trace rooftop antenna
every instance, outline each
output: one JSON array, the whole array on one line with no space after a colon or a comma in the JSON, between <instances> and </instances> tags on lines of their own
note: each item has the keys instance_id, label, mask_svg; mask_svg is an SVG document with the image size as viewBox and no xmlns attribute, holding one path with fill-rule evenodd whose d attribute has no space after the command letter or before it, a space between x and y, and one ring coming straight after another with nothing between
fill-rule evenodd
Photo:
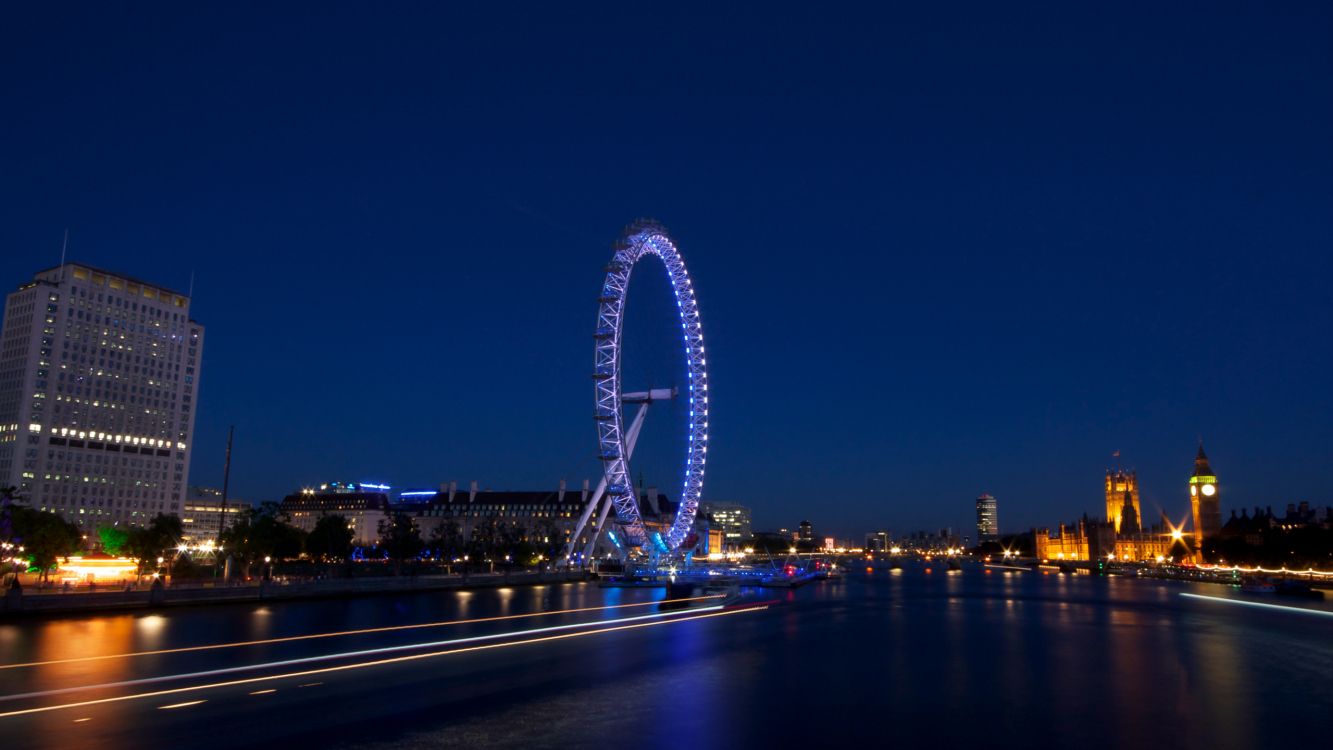
<instances>
[{"instance_id":1,"label":"rooftop antenna","mask_svg":"<svg viewBox=\"0 0 1333 750\"><path fill-rule=\"evenodd\" d=\"M192 299L193 295L193 287L194 283L195 273L194 269L192 269L190 275L189 285L186 297Z\"/></svg>"},{"instance_id":2,"label":"rooftop antenna","mask_svg":"<svg viewBox=\"0 0 1333 750\"><path fill-rule=\"evenodd\" d=\"M64 231L64 236L62 244L62 248L60 266L60 277L63 278L63 271L66 260L66 255L69 233L68 227Z\"/></svg>"}]
</instances>

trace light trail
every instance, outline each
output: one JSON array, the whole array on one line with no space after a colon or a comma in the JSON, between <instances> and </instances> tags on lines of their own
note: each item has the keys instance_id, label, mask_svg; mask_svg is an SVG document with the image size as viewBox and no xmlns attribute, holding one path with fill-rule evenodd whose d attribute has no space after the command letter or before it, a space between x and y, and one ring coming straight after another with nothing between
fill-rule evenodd
<instances>
[{"instance_id":1,"label":"light trail","mask_svg":"<svg viewBox=\"0 0 1333 750\"><path fill-rule=\"evenodd\" d=\"M124 658L171 654L254 646L308 640L460 625L511 620L649 606L670 602L686 602L719 599L725 595L709 595L697 597L582 608L468 619L362 629L255 640L145 651L110 654L11 664L0 664L0 670L36 667Z\"/></svg>"},{"instance_id":2,"label":"light trail","mask_svg":"<svg viewBox=\"0 0 1333 750\"><path fill-rule=\"evenodd\" d=\"M1333 617L1333 611L1248 601L1228 598L1194 594L1181 592L1180 596L1190 598L1231 604L1256 608L1271 609L1275 610Z\"/></svg>"},{"instance_id":3,"label":"light trail","mask_svg":"<svg viewBox=\"0 0 1333 750\"><path fill-rule=\"evenodd\" d=\"M439 657L461 653L481 651L582 637L613 632L666 625L689 621L736 615L769 609L767 604L746 608L716 611L676 618L607 627L584 631L544 636L517 641L470 646L421 654L417 654L275 675L262 676L134 694L23 709L0 713L0 719L81 707L119 702L270 681L360 669Z\"/></svg>"},{"instance_id":4,"label":"light trail","mask_svg":"<svg viewBox=\"0 0 1333 750\"><path fill-rule=\"evenodd\" d=\"M124 687L195 678L205 678L241 672L284 667L421 649L497 640L518 636L565 631L606 624L636 622L646 620L658 620L692 612L706 612L722 610L721 604L672 612L660 612L608 620L565 624L437 641L389 646L319 655L193 672L154 676L93 685L78 686L0 696L0 702L43 697L86 691Z\"/></svg>"},{"instance_id":5,"label":"light trail","mask_svg":"<svg viewBox=\"0 0 1333 750\"><path fill-rule=\"evenodd\" d=\"M169 710L189 707L202 704L206 702L206 700L196 700L192 701L160 706L159 705L158 710Z\"/></svg>"}]
</instances>

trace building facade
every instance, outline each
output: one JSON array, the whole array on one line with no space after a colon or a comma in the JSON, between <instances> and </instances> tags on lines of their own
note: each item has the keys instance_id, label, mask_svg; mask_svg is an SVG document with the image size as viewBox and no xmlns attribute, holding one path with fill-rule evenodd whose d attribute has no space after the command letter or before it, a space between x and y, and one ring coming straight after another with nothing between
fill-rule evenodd
<instances>
[{"instance_id":1,"label":"building facade","mask_svg":"<svg viewBox=\"0 0 1333 750\"><path fill-rule=\"evenodd\" d=\"M879 530L866 535L864 543L864 549L868 552L886 552L890 550L892 546L892 538L890 532L886 530Z\"/></svg>"},{"instance_id":2,"label":"building facade","mask_svg":"<svg viewBox=\"0 0 1333 750\"><path fill-rule=\"evenodd\" d=\"M713 551L729 551L743 547L752 537L752 513L749 507L733 503L709 502L700 505L700 515L709 519L710 529L721 531L721 547Z\"/></svg>"},{"instance_id":3,"label":"building facade","mask_svg":"<svg viewBox=\"0 0 1333 750\"><path fill-rule=\"evenodd\" d=\"M1195 459L1194 470L1188 482L1194 530L1197 542L1217 536L1221 529L1220 492L1216 478L1201 443Z\"/></svg>"},{"instance_id":4,"label":"building facade","mask_svg":"<svg viewBox=\"0 0 1333 750\"><path fill-rule=\"evenodd\" d=\"M978 539L979 543L996 540L999 536L998 515L998 504L996 498L984 493L976 499L976 511Z\"/></svg>"},{"instance_id":5,"label":"building facade","mask_svg":"<svg viewBox=\"0 0 1333 750\"><path fill-rule=\"evenodd\" d=\"M1128 562L1154 562L1188 555L1190 550L1168 533L1154 532L1117 533L1111 523L1093 520L1085 517L1072 524L1061 524L1053 535L1048 528L1034 529L1035 552L1037 559L1050 562L1106 560Z\"/></svg>"},{"instance_id":6,"label":"building facade","mask_svg":"<svg viewBox=\"0 0 1333 750\"><path fill-rule=\"evenodd\" d=\"M1117 469L1107 471L1105 482L1106 520L1112 525L1117 533L1137 533L1143 526L1136 472Z\"/></svg>"},{"instance_id":7,"label":"building facade","mask_svg":"<svg viewBox=\"0 0 1333 750\"><path fill-rule=\"evenodd\" d=\"M188 489L180 514L183 540L193 544L201 544L208 541L217 542L221 530L232 525L252 508L247 501L229 498L224 509L221 489L195 486Z\"/></svg>"},{"instance_id":8,"label":"building facade","mask_svg":"<svg viewBox=\"0 0 1333 750\"><path fill-rule=\"evenodd\" d=\"M180 514L185 499L200 378L204 328L190 317L190 299L185 295L119 274L73 263L42 271L7 297L0 339L0 484L17 487L21 499L32 507L55 511L87 530L100 525L142 525L157 513Z\"/></svg>"},{"instance_id":9,"label":"building facade","mask_svg":"<svg viewBox=\"0 0 1333 750\"><path fill-rule=\"evenodd\" d=\"M388 494L382 491L365 488L355 483L334 483L322 484L319 489L305 488L284 498L279 505L280 512L289 518L291 524L307 532L311 532L322 516L337 515L346 518L348 527L353 531L353 543L362 546L372 546L378 542L380 523L387 521L392 511Z\"/></svg>"},{"instance_id":10,"label":"building facade","mask_svg":"<svg viewBox=\"0 0 1333 750\"><path fill-rule=\"evenodd\" d=\"M403 507L414 515L423 535L444 538L455 535L461 543L485 547L488 540L498 536L527 540L537 548L551 550L552 558L563 553L591 496L586 480L581 491L567 490L564 481L555 491L499 491L479 489L475 481L468 490L458 490L456 483L450 483L432 497ZM666 533L679 505L651 486L639 495L640 514L649 533ZM607 533L598 533L596 518L592 518L573 546L574 556L582 554L593 535L598 535L592 554L593 558L619 554ZM707 536L685 541L691 545L701 541L707 546ZM607 526L614 524L614 517L607 519Z\"/></svg>"}]
</instances>

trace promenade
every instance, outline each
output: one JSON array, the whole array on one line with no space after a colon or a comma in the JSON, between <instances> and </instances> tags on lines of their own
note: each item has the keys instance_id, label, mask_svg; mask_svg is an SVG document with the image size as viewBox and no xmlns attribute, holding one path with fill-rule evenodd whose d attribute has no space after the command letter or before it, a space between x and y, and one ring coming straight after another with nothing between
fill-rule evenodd
<instances>
[{"instance_id":1,"label":"promenade","mask_svg":"<svg viewBox=\"0 0 1333 750\"><path fill-rule=\"evenodd\" d=\"M41 590L28 586L21 593L9 592L0 601L0 619L37 615L72 614L101 611L147 609L241 602L372 596L384 594L440 590L477 589L582 581L586 574L577 571L519 571L463 574L342 578L254 580L229 584L207 582L162 586L143 585L127 589L108 587L99 590L47 588Z\"/></svg>"}]
</instances>

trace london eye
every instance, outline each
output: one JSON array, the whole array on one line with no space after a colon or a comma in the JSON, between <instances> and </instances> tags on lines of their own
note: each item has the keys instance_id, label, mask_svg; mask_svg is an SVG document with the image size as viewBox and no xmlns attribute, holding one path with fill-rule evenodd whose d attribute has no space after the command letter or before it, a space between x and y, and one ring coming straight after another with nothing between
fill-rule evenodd
<instances>
[{"instance_id":1,"label":"london eye","mask_svg":"<svg viewBox=\"0 0 1333 750\"><path fill-rule=\"evenodd\" d=\"M702 490L708 446L709 403L705 345L694 289L682 257L664 227L654 221L641 220L629 226L615 246L614 255L606 266L594 336L595 421L598 439L598 453L603 465L602 487L606 501L593 538L603 529L607 511L614 509L614 526L621 534L608 530L611 541L627 555L637 552L651 556L676 553L691 536ZM662 261L673 291L678 312L687 371L686 390L664 389L627 393L622 390L622 350L625 306L631 275L640 260L652 254ZM675 517L666 533L649 531L642 516L637 493L631 481L629 462L649 403L682 395L687 399L688 424L681 493ZM581 530L602 498L594 496L578 525ZM623 408L628 404L640 404L639 412L627 426Z\"/></svg>"}]
</instances>

